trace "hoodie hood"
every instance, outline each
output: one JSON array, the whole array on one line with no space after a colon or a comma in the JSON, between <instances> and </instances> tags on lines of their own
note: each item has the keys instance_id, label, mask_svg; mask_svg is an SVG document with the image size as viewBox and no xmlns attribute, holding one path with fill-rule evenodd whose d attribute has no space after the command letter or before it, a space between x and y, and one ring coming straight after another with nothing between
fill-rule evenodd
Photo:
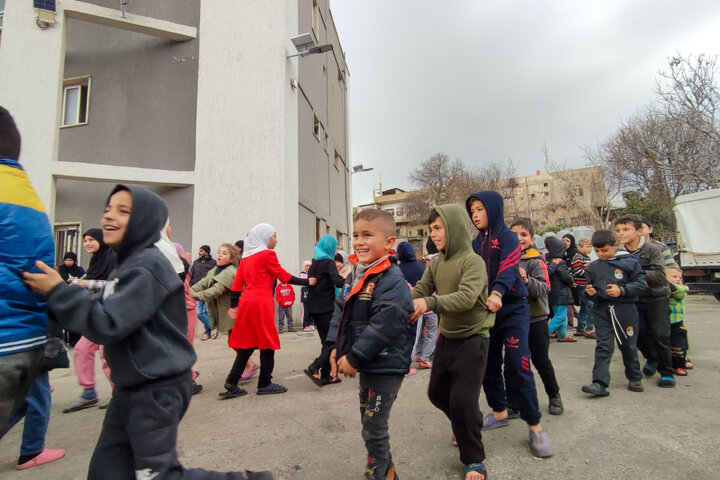
<instances>
[{"instance_id":1,"label":"hoodie hood","mask_svg":"<svg viewBox=\"0 0 720 480\"><path fill-rule=\"evenodd\" d=\"M399 244L397 248L397 255L398 259L402 262L411 262L417 260L414 250L409 242L404 241Z\"/></svg>"},{"instance_id":2,"label":"hoodie hood","mask_svg":"<svg viewBox=\"0 0 720 480\"><path fill-rule=\"evenodd\" d=\"M502 197L497 191L480 191L470 196L466 201L466 210L472 221L472 215L470 211L470 206L473 200L478 200L482 202L487 212L488 220L488 229L494 235L498 235L505 231L509 231L504 219L504 205Z\"/></svg>"},{"instance_id":3,"label":"hoodie hood","mask_svg":"<svg viewBox=\"0 0 720 480\"><path fill-rule=\"evenodd\" d=\"M472 248L467 223L467 214L460 206L453 204L448 204L435 207L434 209L439 215L442 221L445 231L446 238L445 249L439 253L446 259L448 259L455 255L468 251L472 251Z\"/></svg>"},{"instance_id":4,"label":"hoodie hood","mask_svg":"<svg viewBox=\"0 0 720 480\"><path fill-rule=\"evenodd\" d=\"M575 237L569 233L562 236L563 240L567 238L570 242L570 246L566 248L565 257L567 260L571 262L573 258L579 251L577 247Z\"/></svg>"},{"instance_id":5,"label":"hoodie hood","mask_svg":"<svg viewBox=\"0 0 720 480\"><path fill-rule=\"evenodd\" d=\"M168 218L168 209L164 201L156 194L144 188L135 186L117 185L113 190L108 198L107 205L111 196L122 190L126 190L132 195L132 210L125 234L116 251L117 255L117 263L121 264L127 257L134 253L153 246L160 238L160 232L165 225Z\"/></svg>"},{"instance_id":6,"label":"hoodie hood","mask_svg":"<svg viewBox=\"0 0 720 480\"><path fill-rule=\"evenodd\" d=\"M552 259L557 258L563 258L565 253L566 249L565 245L563 241L555 237L549 237L545 239L545 246L548 251L548 258Z\"/></svg>"}]
</instances>

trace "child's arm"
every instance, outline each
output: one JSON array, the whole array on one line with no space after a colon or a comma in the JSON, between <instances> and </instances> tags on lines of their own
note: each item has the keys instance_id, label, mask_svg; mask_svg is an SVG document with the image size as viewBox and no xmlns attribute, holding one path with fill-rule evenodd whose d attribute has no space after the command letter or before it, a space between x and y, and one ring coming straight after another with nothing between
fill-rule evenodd
<instances>
[{"instance_id":1,"label":"child's arm","mask_svg":"<svg viewBox=\"0 0 720 480\"><path fill-rule=\"evenodd\" d=\"M571 268L571 274L574 279L579 278L583 276L586 268L585 265L584 260L581 255L582 254L576 253L573 258Z\"/></svg>"},{"instance_id":2,"label":"child's arm","mask_svg":"<svg viewBox=\"0 0 720 480\"><path fill-rule=\"evenodd\" d=\"M519 261L521 254L521 249L516 235L512 234L506 236L501 246L500 257L500 264L496 275L492 285L488 285L488 292L497 291L501 297L513 288L519 276Z\"/></svg>"},{"instance_id":3,"label":"child's arm","mask_svg":"<svg viewBox=\"0 0 720 480\"><path fill-rule=\"evenodd\" d=\"M336 267L334 262L326 262L328 267L327 270L329 276L332 283L336 288L340 288L344 286L345 280L339 273Z\"/></svg>"},{"instance_id":4,"label":"child's arm","mask_svg":"<svg viewBox=\"0 0 720 480\"><path fill-rule=\"evenodd\" d=\"M196 288L199 284L199 283L192 287L193 297L198 300L204 302L214 299L218 298L228 291L228 288L221 283L217 282L209 288L195 290Z\"/></svg>"},{"instance_id":5,"label":"child's arm","mask_svg":"<svg viewBox=\"0 0 720 480\"><path fill-rule=\"evenodd\" d=\"M655 287L665 285L667 282L665 274L665 266L662 254L659 248L655 245L649 244L650 248L646 248L646 253L648 257L649 263L644 269L645 270L646 282L649 287Z\"/></svg>"},{"instance_id":6,"label":"child's arm","mask_svg":"<svg viewBox=\"0 0 720 480\"><path fill-rule=\"evenodd\" d=\"M563 262L559 264L558 263L556 272L561 281L566 285L570 286L574 284L574 280L567 265Z\"/></svg>"},{"instance_id":7,"label":"child's arm","mask_svg":"<svg viewBox=\"0 0 720 480\"><path fill-rule=\"evenodd\" d=\"M282 283L287 283L293 285L307 286L311 285L308 278L302 279L294 276L285 270L283 268L280 264L274 251L272 251L270 256L269 254L267 258L267 267L270 273L278 280Z\"/></svg>"},{"instance_id":8,"label":"child's arm","mask_svg":"<svg viewBox=\"0 0 720 480\"><path fill-rule=\"evenodd\" d=\"M547 295L550 290L550 282L548 272L546 267L544 261L540 259L531 260L526 263L526 267L527 281L526 285L530 296L536 298L541 298Z\"/></svg>"},{"instance_id":9,"label":"child's arm","mask_svg":"<svg viewBox=\"0 0 720 480\"><path fill-rule=\"evenodd\" d=\"M671 293L671 297L675 300L680 301L684 299L689 289L690 288L682 284L670 284Z\"/></svg>"},{"instance_id":10,"label":"child's arm","mask_svg":"<svg viewBox=\"0 0 720 480\"><path fill-rule=\"evenodd\" d=\"M483 261L477 257L469 257L469 260L464 262L461 268L462 275L458 283L457 290L452 293L441 295L435 295L426 298L428 306L428 310L438 313L461 313L470 310L479 301L485 305L487 297L487 273Z\"/></svg>"},{"instance_id":11,"label":"child's arm","mask_svg":"<svg viewBox=\"0 0 720 480\"><path fill-rule=\"evenodd\" d=\"M416 299L426 297L430 297L436 290L433 277L432 271L430 267L425 269L422 278L417 282L415 286L411 291L411 295L412 299Z\"/></svg>"},{"instance_id":12,"label":"child's arm","mask_svg":"<svg viewBox=\"0 0 720 480\"><path fill-rule=\"evenodd\" d=\"M638 262L634 262L632 270L629 273L630 281L622 286L622 296L638 296L645 292L647 288L646 272L642 268Z\"/></svg>"}]
</instances>

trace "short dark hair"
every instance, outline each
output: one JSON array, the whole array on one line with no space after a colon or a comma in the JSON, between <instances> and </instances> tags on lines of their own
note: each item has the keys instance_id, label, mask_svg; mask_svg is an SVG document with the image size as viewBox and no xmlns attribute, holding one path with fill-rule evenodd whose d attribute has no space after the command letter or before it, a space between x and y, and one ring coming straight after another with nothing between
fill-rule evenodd
<instances>
[{"instance_id":1,"label":"short dark hair","mask_svg":"<svg viewBox=\"0 0 720 480\"><path fill-rule=\"evenodd\" d=\"M4 108L0 106L0 158L8 158L14 160L19 160L21 143L21 137L14 120L11 114Z\"/></svg>"},{"instance_id":2,"label":"short dark hair","mask_svg":"<svg viewBox=\"0 0 720 480\"><path fill-rule=\"evenodd\" d=\"M396 235L396 224L393 215L383 210L371 208L370 209L362 210L355 215L353 219L353 222L360 220L373 221L379 220L382 229L388 237Z\"/></svg>"},{"instance_id":3,"label":"short dark hair","mask_svg":"<svg viewBox=\"0 0 720 480\"><path fill-rule=\"evenodd\" d=\"M209 245L203 245L199 248L203 250L209 255L211 254L211 249Z\"/></svg>"},{"instance_id":4,"label":"short dark hair","mask_svg":"<svg viewBox=\"0 0 720 480\"><path fill-rule=\"evenodd\" d=\"M615 235L612 231L608 230L598 230L592 234L591 241L594 248L600 248L609 245L613 245L617 243L617 239Z\"/></svg>"},{"instance_id":5,"label":"short dark hair","mask_svg":"<svg viewBox=\"0 0 720 480\"><path fill-rule=\"evenodd\" d=\"M621 217L615 220L614 225L616 226L619 224L633 224L636 230L640 230L642 227L642 220L640 216L633 214L629 214Z\"/></svg>"},{"instance_id":6,"label":"short dark hair","mask_svg":"<svg viewBox=\"0 0 720 480\"><path fill-rule=\"evenodd\" d=\"M436 209L432 209L428 217L428 225L432 223L437 219L441 217L440 216Z\"/></svg>"},{"instance_id":7,"label":"short dark hair","mask_svg":"<svg viewBox=\"0 0 720 480\"><path fill-rule=\"evenodd\" d=\"M526 229L530 234L531 238L535 236L535 230L532 222L529 218L521 217L517 217L510 226L511 230L515 226L519 226Z\"/></svg>"},{"instance_id":8,"label":"short dark hair","mask_svg":"<svg viewBox=\"0 0 720 480\"><path fill-rule=\"evenodd\" d=\"M244 250L244 240L238 240L235 244L236 247L241 250Z\"/></svg>"}]
</instances>

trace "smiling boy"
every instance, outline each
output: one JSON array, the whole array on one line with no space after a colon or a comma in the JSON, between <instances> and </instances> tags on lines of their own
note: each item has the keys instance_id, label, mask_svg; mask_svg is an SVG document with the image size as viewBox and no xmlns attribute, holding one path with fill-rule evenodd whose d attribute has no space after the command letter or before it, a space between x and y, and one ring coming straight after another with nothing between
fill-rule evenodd
<instances>
[{"instance_id":1,"label":"smiling boy","mask_svg":"<svg viewBox=\"0 0 720 480\"><path fill-rule=\"evenodd\" d=\"M336 346L331 353L331 363L339 372L351 377L360 372L360 405L363 439L367 449L367 465L364 480L381 480L397 478L390 450L388 423L390 412L405 375L409 370L415 335L408 320L413 310L409 289L392 250L395 240L395 222L390 214L381 210L370 209L359 212L354 218L353 231L353 247L355 254L349 259L354 263L352 271L346 279L346 287L349 291L339 323Z\"/></svg>"}]
</instances>

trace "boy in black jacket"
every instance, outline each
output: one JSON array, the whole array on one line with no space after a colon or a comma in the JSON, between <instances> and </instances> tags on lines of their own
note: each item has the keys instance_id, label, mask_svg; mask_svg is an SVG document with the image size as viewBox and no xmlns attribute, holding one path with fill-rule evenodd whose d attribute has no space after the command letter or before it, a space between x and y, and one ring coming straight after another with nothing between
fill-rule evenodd
<instances>
[{"instance_id":1,"label":"boy in black jacket","mask_svg":"<svg viewBox=\"0 0 720 480\"><path fill-rule=\"evenodd\" d=\"M637 297L647 286L645 275L636 258L623 251L616 253L619 244L610 230L598 230L592 236L592 242L599 259L592 262L586 267L585 274L587 282L586 293L593 298L593 313L597 340L593 373L593 383L582 387L582 391L597 396L607 396L610 378L609 367L614 348L613 335L616 339L621 352L630 391L643 392L642 375L637 357L637 340L638 318L636 307Z\"/></svg>"},{"instance_id":2,"label":"boy in black jacket","mask_svg":"<svg viewBox=\"0 0 720 480\"><path fill-rule=\"evenodd\" d=\"M359 212L354 218L353 233L353 248L356 254L352 256L353 270L345 282L350 288L340 321L336 347L332 350L330 360L333 369L353 378L360 371L360 407L363 439L367 449L367 468L363 478L367 480L381 480L397 478L390 451L388 427L389 414L405 375L409 371L411 352L415 339L414 330L408 320L414 309L407 283L391 250L395 242L395 222L390 214L381 210L370 209Z\"/></svg>"},{"instance_id":3,"label":"boy in black jacket","mask_svg":"<svg viewBox=\"0 0 720 480\"><path fill-rule=\"evenodd\" d=\"M85 288L64 283L58 273L41 262L36 262L43 274L24 274L24 280L33 290L48 297L50 308L64 328L80 333L92 341L105 346L105 357L111 369L111 378L114 384L113 396L105 417L102 430L89 467L88 479L162 478L219 479L245 480L245 476L238 472L219 473L196 469L184 469L177 459L176 445L178 424L188 407L193 388L190 369L196 358L193 348L185 337L187 326L184 286L166 258L155 245L168 218L167 206L159 196L143 188L117 185L110 196L101 221L104 242L117 252L117 268L114 278L107 283L101 300L94 300ZM249 479L273 479L269 472L255 473L247 472Z\"/></svg>"},{"instance_id":4,"label":"boy in black jacket","mask_svg":"<svg viewBox=\"0 0 720 480\"><path fill-rule=\"evenodd\" d=\"M563 259L566 250L564 242L554 237L549 237L545 239L545 245L548 251L547 256L547 261L548 273L550 280L550 291L548 297L549 302L552 308L553 314L549 324L550 337L557 336L558 342L576 342L575 338L571 336L567 336L567 321L566 321L568 305L572 308L573 300L571 288L574 282L569 269Z\"/></svg>"}]
</instances>

